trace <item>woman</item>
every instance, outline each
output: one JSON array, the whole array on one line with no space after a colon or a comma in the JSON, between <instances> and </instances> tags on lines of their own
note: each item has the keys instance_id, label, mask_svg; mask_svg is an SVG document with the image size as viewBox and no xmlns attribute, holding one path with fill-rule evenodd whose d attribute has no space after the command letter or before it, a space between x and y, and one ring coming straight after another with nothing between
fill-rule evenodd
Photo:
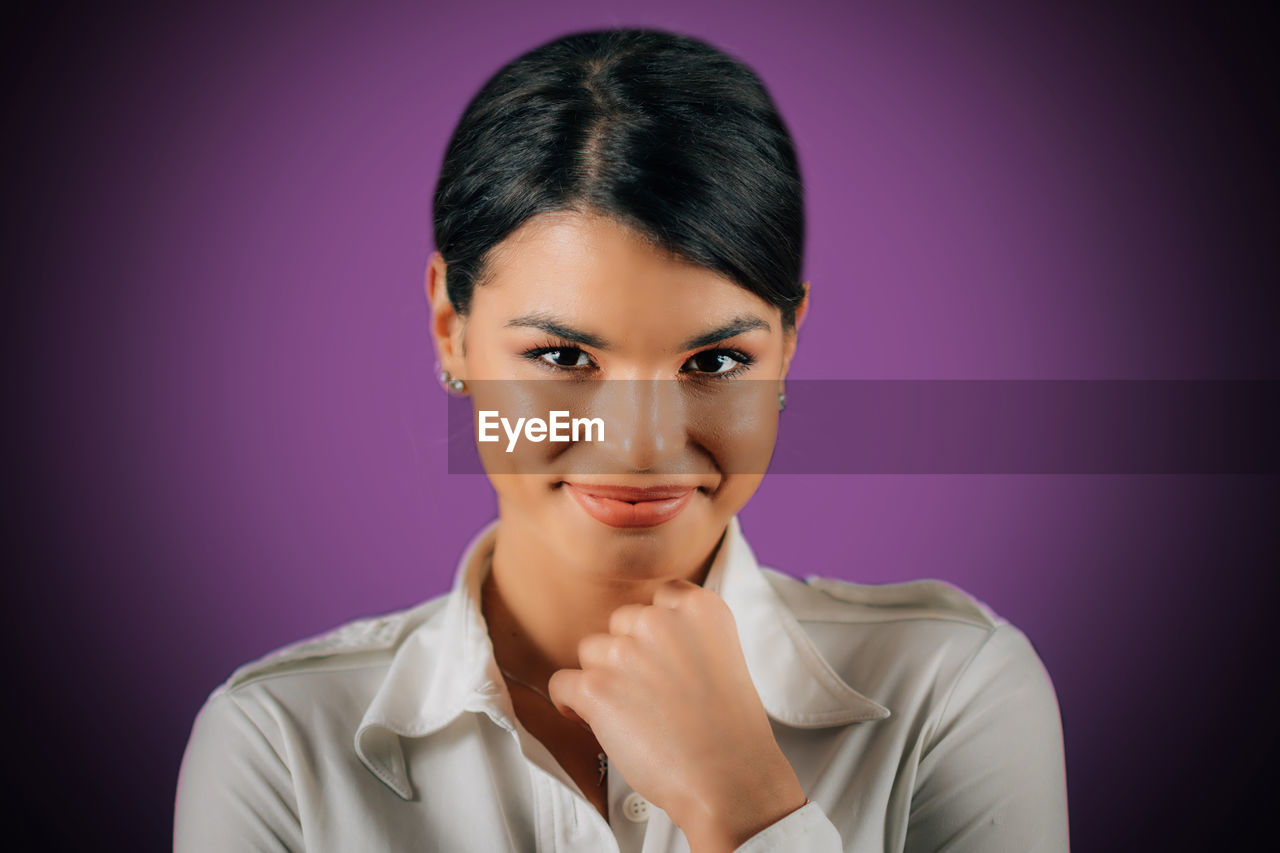
<instances>
[{"instance_id":1,"label":"woman","mask_svg":"<svg viewBox=\"0 0 1280 853\"><path fill-rule=\"evenodd\" d=\"M792 142L769 96L750 69L699 41L654 30L612 30L568 35L503 67L472 99L449 144L434 200L436 245L425 279L443 385L482 412L520 416L557 407L599 417L602 431L557 444L515 430L509 441L477 443L498 499L498 517L467 547L452 591L409 611L352 624L244 667L212 695L197 718L178 784L175 845L179 850L496 850L620 851L1067 850L1066 809L1060 722L1051 683L1026 637L966 594L935 581L872 587L818 579L805 583L757 565L735 516L761 483L809 295L800 282L804 198Z\"/></svg>"}]
</instances>

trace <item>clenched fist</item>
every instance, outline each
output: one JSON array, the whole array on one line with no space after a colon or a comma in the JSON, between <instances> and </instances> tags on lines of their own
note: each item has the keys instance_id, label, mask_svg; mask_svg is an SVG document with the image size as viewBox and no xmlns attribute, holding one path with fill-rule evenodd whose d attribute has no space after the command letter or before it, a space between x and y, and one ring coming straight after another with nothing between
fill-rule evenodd
<instances>
[{"instance_id":1,"label":"clenched fist","mask_svg":"<svg viewBox=\"0 0 1280 853\"><path fill-rule=\"evenodd\" d=\"M662 584L650 605L626 604L611 613L608 634L589 634L579 643L579 669L561 669L549 681L549 694L563 715L586 722L612 762L636 791L666 812L687 837L694 853L730 852L754 834L807 803L799 781L773 737L768 717L750 678L731 610L717 594L682 579Z\"/></svg>"}]
</instances>

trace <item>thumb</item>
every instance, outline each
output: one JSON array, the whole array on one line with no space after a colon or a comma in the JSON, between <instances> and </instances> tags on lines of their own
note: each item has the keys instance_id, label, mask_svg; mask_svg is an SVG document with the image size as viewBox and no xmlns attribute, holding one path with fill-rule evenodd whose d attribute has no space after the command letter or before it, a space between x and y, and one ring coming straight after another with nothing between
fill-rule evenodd
<instances>
[{"instance_id":1,"label":"thumb","mask_svg":"<svg viewBox=\"0 0 1280 853\"><path fill-rule=\"evenodd\" d=\"M580 701L580 688L583 672L579 669L560 669L553 673L548 682L548 693L557 710L564 716L572 721L588 725L587 721L580 716L574 708Z\"/></svg>"}]
</instances>

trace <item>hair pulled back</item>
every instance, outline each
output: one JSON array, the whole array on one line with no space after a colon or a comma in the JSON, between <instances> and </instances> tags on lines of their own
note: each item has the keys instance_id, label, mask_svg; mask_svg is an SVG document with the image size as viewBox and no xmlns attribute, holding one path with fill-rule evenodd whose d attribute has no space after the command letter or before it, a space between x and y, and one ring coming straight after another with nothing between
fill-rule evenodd
<instances>
[{"instance_id":1,"label":"hair pulled back","mask_svg":"<svg viewBox=\"0 0 1280 853\"><path fill-rule=\"evenodd\" d=\"M624 224L660 248L727 277L780 309L788 327L804 292L800 281L804 236L803 188L792 139L773 101L755 73L739 61L695 38L653 29L625 28L573 33L548 42L511 61L490 78L468 104L450 140L433 198L434 240L448 266L447 293L457 311L467 313L474 288L483 285L490 251L529 219L541 213L566 210L602 214Z\"/></svg>"}]
</instances>

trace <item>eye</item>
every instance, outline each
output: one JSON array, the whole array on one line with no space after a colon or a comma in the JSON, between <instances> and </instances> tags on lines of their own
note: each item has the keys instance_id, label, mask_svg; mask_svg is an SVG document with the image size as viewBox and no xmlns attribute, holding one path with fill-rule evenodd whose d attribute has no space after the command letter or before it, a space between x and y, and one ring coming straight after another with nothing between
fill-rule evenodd
<instances>
[{"instance_id":1,"label":"eye","mask_svg":"<svg viewBox=\"0 0 1280 853\"><path fill-rule=\"evenodd\" d=\"M700 352L690 357L681 368L682 372L699 373L713 375L724 375L734 373L749 366L754 361L751 357L738 351L726 349L714 349Z\"/></svg>"},{"instance_id":2,"label":"eye","mask_svg":"<svg viewBox=\"0 0 1280 853\"><path fill-rule=\"evenodd\" d=\"M570 369L590 367L592 363L587 353L578 347L565 346L561 347L541 347L527 351L524 355L529 358L553 367L565 369Z\"/></svg>"}]
</instances>

